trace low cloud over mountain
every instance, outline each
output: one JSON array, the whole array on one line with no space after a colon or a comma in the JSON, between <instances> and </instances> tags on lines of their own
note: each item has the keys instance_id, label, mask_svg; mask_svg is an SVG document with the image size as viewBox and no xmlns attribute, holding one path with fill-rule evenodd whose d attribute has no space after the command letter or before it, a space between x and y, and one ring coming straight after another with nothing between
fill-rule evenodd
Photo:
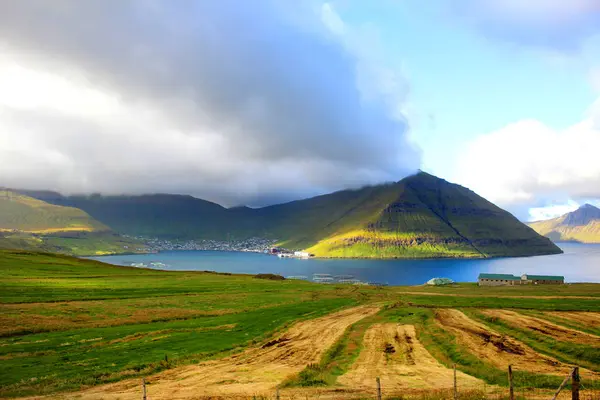
<instances>
[{"instance_id":1,"label":"low cloud over mountain","mask_svg":"<svg viewBox=\"0 0 600 400\"><path fill-rule=\"evenodd\" d=\"M335 31L320 20L320 12L303 3L243 2L230 0L210 2L112 0L95 2L26 0L0 3L0 156L0 185L24 188L45 188L69 192L100 191L106 193L176 192L193 194L226 204L264 204L346 187L402 178L419 167L420 154L407 139L407 125L393 99L377 79L377 71L338 36L343 34L338 23Z\"/></svg>"}]
</instances>

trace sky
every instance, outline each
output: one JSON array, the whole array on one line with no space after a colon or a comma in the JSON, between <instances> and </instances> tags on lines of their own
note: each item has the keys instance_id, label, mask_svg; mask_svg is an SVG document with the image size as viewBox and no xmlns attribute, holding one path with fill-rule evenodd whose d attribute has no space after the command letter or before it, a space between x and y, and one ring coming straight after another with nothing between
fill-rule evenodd
<instances>
[{"instance_id":1,"label":"sky","mask_svg":"<svg viewBox=\"0 0 600 400\"><path fill-rule=\"evenodd\" d=\"M229 206L240 205L261 206L364 185L400 180L420 169L471 189L526 221L550 218L572 210L585 203L600 204L600 4L595 0L432 0L426 3L416 0L296 0L217 1L153 0L22 0L18 2L0 2L0 186L74 193L135 194L155 192L189 194Z\"/></svg>"}]
</instances>

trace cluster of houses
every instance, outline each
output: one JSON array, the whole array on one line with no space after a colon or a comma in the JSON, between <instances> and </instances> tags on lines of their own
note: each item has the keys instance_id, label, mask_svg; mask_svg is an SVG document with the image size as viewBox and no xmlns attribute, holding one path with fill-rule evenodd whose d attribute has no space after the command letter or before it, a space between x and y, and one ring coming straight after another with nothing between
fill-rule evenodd
<instances>
[{"instance_id":1,"label":"cluster of houses","mask_svg":"<svg viewBox=\"0 0 600 400\"><path fill-rule=\"evenodd\" d=\"M564 284L564 276L536 275L525 274L519 277L511 274L500 274L480 273L478 279L478 286L496 286L511 285L509 286L531 284L535 285L540 284Z\"/></svg>"},{"instance_id":2,"label":"cluster of houses","mask_svg":"<svg viewBox=\"0 0 600 400\"><path fill-rule=\"evenodd\" d=\"M314 255L310 253L302 251L294 251L294 252L281 248L273 247L264 252L268 253L266 254L276 255L280 258L296 258L307 259L313 257Z\"/></svg>"}]
</instances>

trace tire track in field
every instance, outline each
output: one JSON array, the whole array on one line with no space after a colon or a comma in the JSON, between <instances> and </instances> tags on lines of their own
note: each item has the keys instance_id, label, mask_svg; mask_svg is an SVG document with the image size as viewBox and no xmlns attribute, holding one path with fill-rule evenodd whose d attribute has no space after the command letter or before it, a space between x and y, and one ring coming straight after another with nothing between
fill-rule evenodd
<instances>
[{"instance_id":1,"label":"tire track in field","mask_svg":"<svg viewBox=\"0 0 600 400\"><path fill-rule=\"evenodd\" d=\"M548 336L559 341L578 343L600 348L600 337L573 329L561 326L551 322L538 318L529 316L512 311L506 310L483 310L481 313L489 317L498 318L517 328L523 329L536 332L540 334Z\"/></svg>"},{"instance_id":2,"label":"tire track in field","mask_svg":"<svg viewBox=\"0 0 600 400\"><path fill-rule=\"evenodd\" d=\"M281 335L259 347L253 348L239 354L219 360L205 362L195 365L177 368L160 373L147 379L149 399L181 399L200 398L213 396L231 398L241 395L248 397L273 394L276 386L290 376L298 373L309 364L318 363L323 355L341 336L348 327L358 321L379 311L379 306L361 306L333 313L316 319L298 322ZM73 399L140 399L140 380L136 379L96 387L80 392L52 396L48 398Z\"/></svg>"},{"instance_id":3,"label":"tire track in field","mask_svg":"<svg viewBox=\"0 0 600 400\"><path fill-rule=\"evenodd\" d=\"M480 359L504 370L511 364L516 370L526 371L541 374L547 374L565 376L571 371L572 366L545 355L541 354L519 341L511 337L504 336L494 331L485 325L468 317L459 310L451 309L436 309L436 322L444 329L449 331L455 335L457 340L474 355ZM600 375L591 371L582 368L581 373L598 379Z\"/></svg>"},{"instance_id":4,"label":"tire track in field","mask_svg":"<svg viewBox=\"0 0 600 400\"><path fill-rule=\"evenodd\" d=\"M442 365L429 353L417 339L414 326L391 323L377 324L370 327L365 334L363 342L364 346L357 360L347 373L338 378L338 382L345 386L366 391L373 389L376 378L380 377L382 386L386 389L386 393L404 393L408 391L428 389L445 389L453 387L453 370ZM457 370L457 380L461 388L470 387L483 387L485 382Z\"/></svg>"},{"instance_id":5,"label":"tire track in field","mask_svg":"<svg viewBox=\"0 0 600 400\"><path fill-rule=\"evenodd\" d=\"M577 312L553 311L549 311L544 313L545 314L551 316L557 317L571 321L591 328L600 329L600 313L588 312L581 311Z\"/></svg>"}]
</instances>

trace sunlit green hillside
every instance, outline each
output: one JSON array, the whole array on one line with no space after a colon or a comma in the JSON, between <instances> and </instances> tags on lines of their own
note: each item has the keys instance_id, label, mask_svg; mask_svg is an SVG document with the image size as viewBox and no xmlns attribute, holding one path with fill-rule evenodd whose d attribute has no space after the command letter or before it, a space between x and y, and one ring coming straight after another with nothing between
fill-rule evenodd
<instances>
[{"instance_id":1,"label":"sunlit green hillside","mask_svg":"<svg viewBox=\"0 0 600 400\"><path fill-rule=\"evenodd\" d=\"M72 207L65 207L52 204L16 192L5 190L0 190L0 231L15 230L34 233L48 233L57 232L76 231L97 232L110 230L107 226L94 219L88 214L80 209Z\"/></svg>"},{"instance_id":2,"label":"sunlit green hillside","mask_svg":"<svg viewBox=\"0 0 600 400\"><path fill-rule=\"evenodd\" d=\"M346 190L302 200L255 209L244 207L227 209L213 203L187 196L163 195L128 196L84 196L64 197L57 194L45 193L31 193L52 203L80 208L119 233L125 234L184 239L245 239L251 237L269 238L278 241L281 246L291 249L306 249L321 257L355 257L388 258L521 256L559 253L560 249L509 214L466 188L422 172L398 182L352 190Z\"/></svg>"}]
</instances>

